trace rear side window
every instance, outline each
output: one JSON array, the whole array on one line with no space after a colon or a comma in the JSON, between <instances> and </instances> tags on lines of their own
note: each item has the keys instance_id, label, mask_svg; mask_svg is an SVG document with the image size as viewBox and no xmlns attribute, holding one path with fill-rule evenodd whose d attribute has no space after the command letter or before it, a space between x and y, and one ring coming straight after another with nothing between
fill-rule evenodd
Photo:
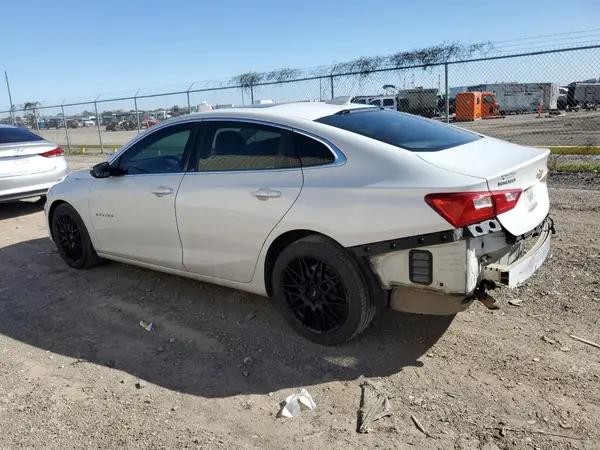
<instances>
[{"instance_id":1,"label":"rear side window","mask_svg":"<svg viewBox=\"0 0 600 450\"><path fill-rule=\"evenodd\" d=\"M329 148L322 143L314 139L299 133L295 133L295 142L298 154L300 158L303 167L322 165L334 162L335 158Z\"/></svg>"},{"instance_id":2,"label":"rear side window","mask_svg":"<svg viewBox=\"0 0 600 450\"><path fill-rule=\"evenodd\" d=\"M394 106L395 104L395 103L394 99L385 98L387 99L383 99L383 106L386 107Z\"/></svg>"},{"instance_id":3,"label":"rear side window","mask_svg":"<svg viewBox=\"0 0 600 450\"><path fill-rule=\"evenodd\" d=\"M27 130L20 128L14 127L0 127L0 144L20 143L27 142L37 141L41 141L44 139L39 136Z\"/></svg>"},{"instance_id":4,"label":"rear side window","mask_svg":"<svg viewBox=\"0 0 600 450\"><path fill-rule=\"evenodd\" d=\"M388 110L372 109L356 110L345 113L326 116L315 121L339 128L414 152L428 152L444 150L478 140L482 138L476 134L419 117Z\"/></svg>"},{"instance_id":5,"label":"rear side window","mask_svg":"<svg viewBox=\"0 0 600 450\"><path fill-rule=\"evenodd\" d=\"M294 149L294 139L293 132L282 128L248 122L231 120L233 121L210 121L206 123L206 131L197 167L197 171L225 171L264 170L299 167L300 163L297 158Z\"/></svg>"}]
</instances>

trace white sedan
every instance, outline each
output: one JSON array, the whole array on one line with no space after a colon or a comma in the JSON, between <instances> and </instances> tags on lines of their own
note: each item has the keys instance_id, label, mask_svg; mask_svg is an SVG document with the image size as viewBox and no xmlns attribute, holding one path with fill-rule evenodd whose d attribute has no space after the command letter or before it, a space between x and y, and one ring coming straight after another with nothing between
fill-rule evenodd
<instances>
[{"instance_id":1,"label":"white sedan","mask_svg":"<svg viewBox=\"0 0 600 450\"><path fill-rule=\"evenodd\" d=\"M423 314L455 314L467 308L476 298L491 306L487 291L501 284L512 288L526 281L542 264L548 255L552 225L546 180L549 150L518 146L426 119L374 107L349 103L349 97L316 103L304 102L210 111L171 119L145 131L109 159L85 171L73 172L50 190L45 208L50 234L65 262L73 268L88 269L104 259L122 262L272 297L290 325L304 337L327 346L350 340L366 328L377 311L385 308Z\"/></svg>"}]
</instances>

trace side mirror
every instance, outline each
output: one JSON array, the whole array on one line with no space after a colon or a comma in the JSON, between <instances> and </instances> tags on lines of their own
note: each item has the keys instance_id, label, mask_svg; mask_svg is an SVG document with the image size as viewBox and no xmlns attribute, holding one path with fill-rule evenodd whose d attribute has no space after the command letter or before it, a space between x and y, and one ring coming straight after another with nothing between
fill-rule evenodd
<instances>
[{"instance_id":1,"label":"side mirror","mask_svg":"<svg viewBox=\"0 0 600 450\"><path fill-rule=\"evenodd\" d=\"M95 165L90 168L90 173L92 177L97 178L106 178L110 177L111 173L110 163L106 162L102 162Z\"/></svg>"}]
</instances>

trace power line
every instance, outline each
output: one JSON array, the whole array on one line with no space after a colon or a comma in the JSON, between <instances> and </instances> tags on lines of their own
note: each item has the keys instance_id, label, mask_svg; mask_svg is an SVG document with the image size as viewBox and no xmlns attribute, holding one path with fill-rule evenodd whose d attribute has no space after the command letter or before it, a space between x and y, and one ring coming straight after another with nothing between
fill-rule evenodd
<instances>
[{"instance_id":1,"label":"power line","mask_svg":"<svg viewBox=\"0 0 600 450\"><path fill-rule=\"evenodd\" d=\"M524 45L545 44L558 41L562 42L573 39L578 40L596 38L600 41L600 33L595 35L585 36L580 36L568 38L551 39L538 41L528 41L522 42L515 44L505 45L498 47L494 46L494 48L501 49L506 48L524 46ZM569 42L568 45L572 45L577 44L573 42ZM554 44L557 45L562 45L560 44Z\"/></svg>"},{"instance_id":2,"label":"power line","mask_svg":"<svg viewBox=\"0 0 600 450\"><path fill-rule=\"evenodd\" d=\"M600 31L600 29L593 29L591 30L574 31L570 32L556 33L544 35L532 36L530 37L516 38L500 41L493 42L493 44L503 44L501 43L520 41L550 37L563 36L577 34L582 34L596 32Z\"/></svg>"}]
</instances>

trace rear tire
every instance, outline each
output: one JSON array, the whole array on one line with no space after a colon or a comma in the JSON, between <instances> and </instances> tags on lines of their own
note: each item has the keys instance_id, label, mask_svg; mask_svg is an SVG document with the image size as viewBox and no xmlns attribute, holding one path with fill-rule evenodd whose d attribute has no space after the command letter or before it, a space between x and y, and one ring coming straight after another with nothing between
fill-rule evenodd
<instances>
[{"instance_id":1,"label":"rear tire","mask_svg":"<svg viewBox=\"0 0 600 450\"><path fill-rule=\"evenodd\" d=\"M64 261L71 267L77 269L88 269L101 263L102 259L97 255L94 249L86 227L83 221L75 209L67 203L63 203L57 207L52 216L51 225L52 236L57 247L59 253Z\"/></svg>"},{"instance_id":2,"label":"rear tire","mask_svg":"<svg viewBox=\"0 0 600 450\"><path fill-rule=\"evenodd\" d=\"M286 321L296 332L307 339L322 345L334 346L349 341L362 332L372 320L376 311L375 301L366 277L357 263L345 249L332 240L322 236L313 235L301 239L291 244L282 251L274 265L272 281L275 301Z\"/></svg>"}]
</instances>

